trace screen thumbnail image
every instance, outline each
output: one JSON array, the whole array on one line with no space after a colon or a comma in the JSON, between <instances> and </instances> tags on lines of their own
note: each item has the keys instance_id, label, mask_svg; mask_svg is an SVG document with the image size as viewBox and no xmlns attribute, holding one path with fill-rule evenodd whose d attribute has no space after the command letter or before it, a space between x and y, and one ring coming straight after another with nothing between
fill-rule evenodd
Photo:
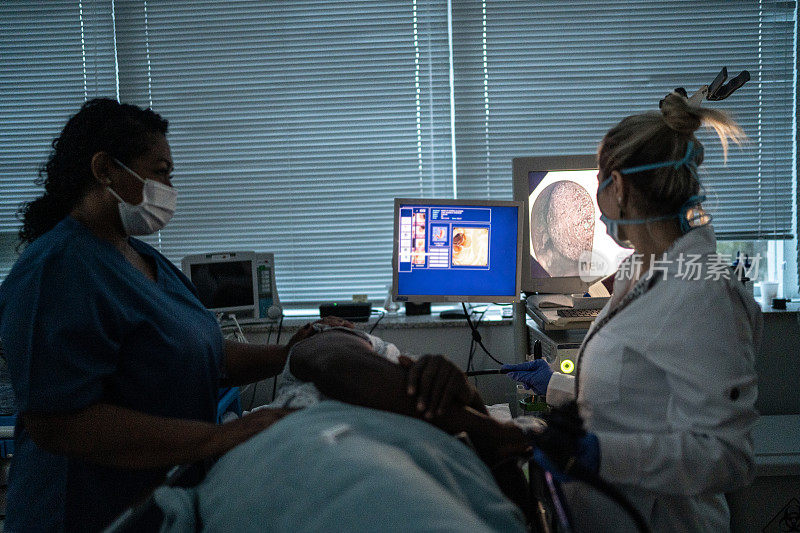
<instances>
[{"instance_id":1,"label":"screen thumbnail image","mask_svg":"<svg viewBox=\"0 0 800 533\"><path fill-rule=\"evenodd\" d=\"M424 238L415 238L414 241L414 248L412 254L412 263L416 265L425 265L425 242Z\"/></svg>"},{"instance_id":2,"label":"screen thumbnail image","mask_svg":"<svg viewBox=\"0 0 800 533\"><path fill-rule=\"evenodd\" d=\"M414 216L414 237L424 237L425 233L426 225L426 212L417 212Z\"/></svg>"},{"instance_id":3,"label":"screen thumbnail image","mask_svg":"<svg viewBox=\"0 0 800 533\"><path fill-rule=\"evenodd\" d=\"M447 226L432 226L432 235L431 240L437 243L446 243L448 236L448 230Z\"/></svg>"},{"instance_id":4,"label":"screen thumbnail image","mask_svg":"<svg viewBox=\"0 0 800 533\"><path fill-rule=\"evenodd\" d=\"M488 266L489 250L489 232L488 228L463 227L453 227L452 248L452 262L453 266L479 266L483 267Z\"/></svg>"}]
</instances>

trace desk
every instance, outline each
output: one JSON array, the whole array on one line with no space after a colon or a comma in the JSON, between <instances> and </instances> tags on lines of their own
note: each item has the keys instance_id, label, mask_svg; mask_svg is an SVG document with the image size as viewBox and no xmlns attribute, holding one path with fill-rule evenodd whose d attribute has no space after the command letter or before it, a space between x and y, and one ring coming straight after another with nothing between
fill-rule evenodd
<instances>
[{"instance_id":1,"label":"desk","mask_svg":"<svg viewBox=\"0 0 800 533\"><path fill-rule=\"evenodd\" d=\"M800 510L800 415L776 415L761 417L757 422L753 431L756 466L756 478L750 486L727 495L731 513L731 528L733 532L768 531L796 531L796 529L786 528L781 529L779 523L787 506L796 512ZM792 499L796 502L792 508Z\"/></svg>"},{"instance_id":2,"label":"desk","mask_svg":"<svg viewBox=\"0 0 800 533\"><path fill-rule=\"evenodd\" d=\"M763 338L761 346L756 356L755 366L759 378L759 391L756 407L762 415L779 415L800 414L800 388L798 381L800 370L800 304L794 303L789 305L787 310L774 310L770 308L763 309Z\"/></svg>"}]
</instances>

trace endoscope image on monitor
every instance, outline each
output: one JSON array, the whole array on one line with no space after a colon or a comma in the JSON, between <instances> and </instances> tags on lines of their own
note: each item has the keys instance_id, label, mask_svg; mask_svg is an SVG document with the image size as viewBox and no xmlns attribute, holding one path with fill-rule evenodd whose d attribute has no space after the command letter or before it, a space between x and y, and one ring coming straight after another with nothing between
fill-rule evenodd
<instances>
[{"instance_id":1,"label":"endoscope image on monitor","mask_svg":"<svg viewBox=\"0 0 800 533\"><path fill-rule=\"evenodd\" d=\"M394 214L395 221L393 263L393 298L397 301L420 302L511 302L519 300L520 288L522 202L436 199L395 199Z\"/></svg>"},{"instance_id":2,"label":"endoscope image on monitor","mask_svg":"<svg viewBox=\"0 0 800 533\"><path fill-rule=\"evenodd\" d=\"M525 203L525 215L523 235L524 253L522 280L522 291L527 292L558 293L580 293L593 281L614 273L630 251L620 247L607 235L605 225L601 220L596 198L598 169L595 156L559 156L555 157L526 157L513 159L513 176L514 198Z\"/></svg>"}]
</instances>

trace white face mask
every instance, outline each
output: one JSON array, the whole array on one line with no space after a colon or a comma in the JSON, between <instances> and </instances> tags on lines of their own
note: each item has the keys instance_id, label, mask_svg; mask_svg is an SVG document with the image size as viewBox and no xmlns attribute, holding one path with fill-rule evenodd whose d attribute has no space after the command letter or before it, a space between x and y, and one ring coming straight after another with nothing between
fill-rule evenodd
<instances>
[{"instance_id":1,"label":"white face mask","mask_svg":"<svg viewBox=\"0 0 800 533\"><path fill-rule=\"evenodd\" d=\"M141 203L137 205L127 203L112 189L108 187L110 191L119 201L118 207L123 227L126 233L132 236L149 235L163 228L170 220L175 212L177 200L177 192L174 188L150 179L145 179L119 161L115 159L113 160L128 172L143 182L142 199Z\"/></svg>"}]
</instances>

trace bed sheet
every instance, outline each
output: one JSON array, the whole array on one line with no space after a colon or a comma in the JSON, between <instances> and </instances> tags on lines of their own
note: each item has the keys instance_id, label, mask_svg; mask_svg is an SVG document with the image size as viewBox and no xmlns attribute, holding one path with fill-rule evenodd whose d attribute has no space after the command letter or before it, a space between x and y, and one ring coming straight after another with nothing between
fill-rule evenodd
<instances>
[{"instance_id":1,"label":"bed sheet","mask_svg":"<svg viewBox=\"0 0 800 533\"><path fill-rule=\"evenodd\" d=\"M501 493L488 469L471 449L453 437L425 422L406 416L326 400L288 416L257 436L230 451L213 467L200 485L190 489L161 487L154 496L166 517L162 531L178 532L193 531L199 525L209 531L525 531L524 518L520 510Z\"/></svg>"}]
</instances>

